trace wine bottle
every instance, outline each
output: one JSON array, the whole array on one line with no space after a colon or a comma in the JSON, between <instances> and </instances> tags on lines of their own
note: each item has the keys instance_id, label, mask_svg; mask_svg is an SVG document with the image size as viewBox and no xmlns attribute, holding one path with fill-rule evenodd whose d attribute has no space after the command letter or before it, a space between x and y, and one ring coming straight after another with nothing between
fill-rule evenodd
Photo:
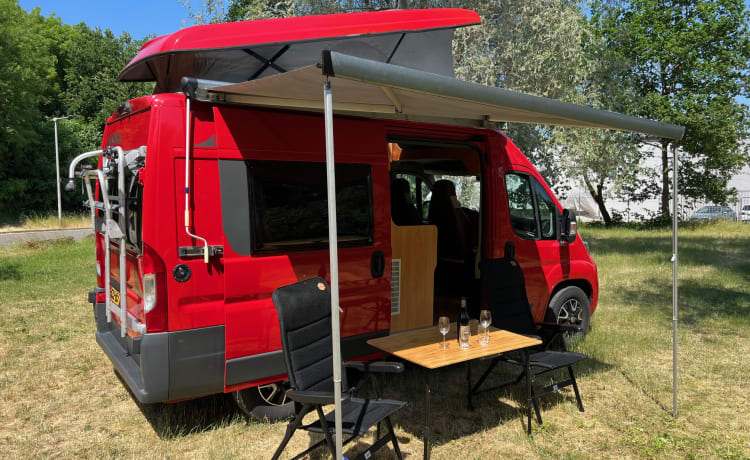
<instances>
[{"instance_id":1,"label":"wine bottle","mask_svg":"<svg viewBox=\"0 0 750 460\"><path fill-rule=\"evenodd\" d=\"M467 307L467 302L465 297L461 297L461 309L460 309L458 325L459 325L458 338L459 344L461 348L469 348L470 326L470 321L468 312Z\"/></svg>"}]
</instances>

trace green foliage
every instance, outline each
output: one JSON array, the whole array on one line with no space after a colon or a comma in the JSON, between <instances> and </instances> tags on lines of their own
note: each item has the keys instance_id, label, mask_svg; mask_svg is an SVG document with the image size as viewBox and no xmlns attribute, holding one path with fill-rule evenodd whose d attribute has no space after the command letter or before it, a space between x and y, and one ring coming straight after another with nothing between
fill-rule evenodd
<instances>
[{"instance_id":1,"label":"green foliage","mask_svg":"<svg viewBox=\"0 0 750 460\"><path fill-rule=\"evenodd\" d=\"M58 121L61 176L66 174L68 160L79 152L99 148L105 120L118 104L151 91L152 84L126 84L116 83L117 74L137 52L141 44L125 33L119 39L108 30L92 29L82 23L75 26L64 25L58 17L42 17L38 8L28 13L19 6L16 0L0 0L0 90L0 167L0 220L15 220L22 214L55 209L56 203L54 135L52 117L75 114L77 118ZM64 208L74 210L80 201L80 195L62 194Z\"/></svg>"},{"instance_id":2,"label":"green foliage","mask_svg":"<svg viewBox=\"0 0 750 460\"><path fill-rule=\"evenodd\" d=\"M740 143L748 134L750 115L748 107L737 102L735 97L747 94L747 70L750 66L750 36L748 29L749 14L743 0L635 0L622 4L601 0L593 4L591 21L594 33L606 42L605 58L621 64L608 78L608 84L624 87L630 95L618 100L623 109L633 114L686 126L686 135L679 145L682 150L681 193L688 197L724 203L732 193L727 188L728 178L750 160ZM669 191L667 145L663 142L662 213L668 215Z\"/></svg>"},{"instance_id":3,"label":"green foliage","mask_svg":"<svg viewBox=\"0 0 750 460\"><path fill-rule=\"evenodd\" d=\"M583 102L582 93L592 65L587 59L582 43L586 36L586 25L583 14L577 2L568 0L534 1L514 0L504 1L494 0L489 2L481 1L462 1L458 6L476 10L482 18L482 26L460 29L455 32L454 47L455 70L458 78L535 95L579 103ZM562 147L555 127L511 123L506 131L509 136L530 159L557 193L565 192L565 188L561 181L568 174L561 157Z\"/></svg>"}]
</instances>

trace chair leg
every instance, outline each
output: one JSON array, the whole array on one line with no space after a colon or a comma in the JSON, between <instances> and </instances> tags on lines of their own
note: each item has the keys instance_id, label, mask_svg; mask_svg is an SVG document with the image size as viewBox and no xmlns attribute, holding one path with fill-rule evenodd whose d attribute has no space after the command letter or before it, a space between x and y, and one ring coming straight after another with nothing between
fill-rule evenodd
<instances>
[{"instance_id":1,"label":"chair leg","mask_svg":"<svg viewBox=\"0 0 750 460\"><path fill-rule=\"evenodd\" d=\"M395 453L398 459L401 460L403 459L403 457L399 447L395 431L393 427L389 417L385 417L385 421L388 429L390 433L391 438Z\"/></svg>"},{"instance_id":2,"label":"chair leg","mask_svg":"<svg viewBox=\"0 0 750 460\"><path fill-rule=\"evenodd\" d=\"M467 409L473 412L474 408L472 401L472 394L471 371L471 361L467 361L466 366L466 370L467 392Z\"/></svg>"},{"instance_id":3,"label":"chair leg","mask_svg":"<svg viewBox=\"0 0 750 460\"><path fill-rule=\"evenodd\" d=\"M310 408L306 404L302 409L295 417L295 419L287 424L286 432L284 438L272 457L272 460L277 460L284 449L293 436L294 432L299 426L302 422L303 417L309 412Z\"/></svg>"},{"instance_id":4,"label":"chair leg","mask_svg":"<svg viewBox=\"0 0 750 460\"><path fill-rule=\"evenodd\" d=\"M527 388L527 434L531 435L531 429L532 409L534 398L532 397L533 391L532 376L531 371L530 360L530 356L528 350L524 350L525 360L525 372Z\"/></svg>"},{"instance_id":5,"label":"chair leg","mask_svg":"<svg viewBox=\"0 0 750 460\"><path fill-rule=\"evenodd\" d=\"M584 412L584 408L582 402L582 400L580 394L574 374L572 367L573 366L568 366L568 372L571 379L578 406L580 412Z\"/></svg>"},{"instance_id":6,"label":"chair leg","mask_svg":"<svg viewBox=\"0 0 750 460\"><path fill-rule=\"evenodd\" d=\"M333 442L327 422L321 406L317 406L316 408L323 431L325 435L327 445L332 456L336 456L335 444Z\"/></svg>"},{"instance_id":7,"label":"chair leg","mask_svg":"<svg viewBox=\"0 0 750 460\"><path fill-rule=\"evenodd\" d=\"M540 425L544 424L543 423L542 419L539 405L540 405L538 397L534 394L533 390L533 386L532 389L532 397L533 405L537 418L539 426Z\"/></svg>"}]
</instances>

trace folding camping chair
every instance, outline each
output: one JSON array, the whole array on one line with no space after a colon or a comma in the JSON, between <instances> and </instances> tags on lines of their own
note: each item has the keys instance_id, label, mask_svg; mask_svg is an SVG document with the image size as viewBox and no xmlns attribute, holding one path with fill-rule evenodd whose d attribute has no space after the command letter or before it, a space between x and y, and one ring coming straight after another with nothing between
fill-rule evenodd
<instances>
[{"instance_id":1,"label":"folding camping chair","mask_svg":"<svg viewBox=\"0 0 750 460\"><path fill-rule=\"evenodd\" d=\"M324 438L294 458L305 455L325 442L334 456L335 450L332 435L334 431L334 411L324 415L322 406L334 404L331 326L331 300L329 287L322 278L313 278L276 289L273 293L272 299L278 313L283 351L291 387L287 392L288 397L295 402L295 418L289 422L284 438L272 458L278 458L297 429L324 434ZM377 450L391 441L396 455L400 460L402 456L389 416L405 406L405 402L383 399L364 399L353 397L347 384L346 373L342 371L342 418L343 434L350 436L342 442L346 444L356 437L365 435L370 429L384 421L389 432L380 438L357 458L368 458ZM367 372L402 372L403 364L391 362L373 362L369 363L344 363L345 367ZM318 413L318 421L302 426L303 417L313 410Z\"/></svg>"},{"instance_id":2,"label":"folding camping chair","mask_svg":"<svg viewBox=\"0 0 750 460\"><path fill-rule=\"evenodd\" d=\"M566 331L576 332L581 330L578 326L546 322L538 325L534 322L526 293L524 276L520 266L514 257L514 243L506 242L504 258L486 260L481 263L482 288L492 315L494 327L525 335L540 336L544 343L538 350L531 353L528 358L531 371L531 401L537 417L538 423L542 424L538 398L568 386L573 387L579 410L584 410L572 365L588 357L584 354L567 351L565 341L561 334ZM473 387L472 392L475 393L494 390L510 384L518 384L525 376L525 361L509 355L501 355L493 359L489 367ZM489 374L501 362L522 366L524 370L515 381L483 390L478 390ZM535 388L534 377L549 373L567 367L568 379L561 381L555 381L551 384L540 389ZM563 351L553 351L548 348L559 339Z\"/></svg>"}]
</instances>

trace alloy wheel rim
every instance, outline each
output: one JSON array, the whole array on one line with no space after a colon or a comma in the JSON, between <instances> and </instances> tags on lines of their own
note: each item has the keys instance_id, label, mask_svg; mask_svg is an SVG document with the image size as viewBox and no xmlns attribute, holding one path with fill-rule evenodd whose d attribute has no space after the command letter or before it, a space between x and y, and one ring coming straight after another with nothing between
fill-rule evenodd
<instances>
[{"instance_id":1,"label":"alloy wheel rim","mask_svg":"<svg viewBox=\"0 0 750 460\"><path fill-rule=\"evenodd\" d=\"M576 299L572 298L565 301L561 306L558 312L557 317L558 324L559 323L578 324L579 325L583 323L583 316L580 302Z\"/></svg>"},{"instance_id":2,"label":"alloy wheel rim","mask_svg":"<svg viewBox=\"0 0 750 460\"><path fill-rule=\"evenodd\" d=\"M261 385L258 386L258 391L261 398L266 404L274 406L281 406L287 403L287 397L285 389L281 383L277 382L271 384Z\"/></svg>"}]
</instances>

